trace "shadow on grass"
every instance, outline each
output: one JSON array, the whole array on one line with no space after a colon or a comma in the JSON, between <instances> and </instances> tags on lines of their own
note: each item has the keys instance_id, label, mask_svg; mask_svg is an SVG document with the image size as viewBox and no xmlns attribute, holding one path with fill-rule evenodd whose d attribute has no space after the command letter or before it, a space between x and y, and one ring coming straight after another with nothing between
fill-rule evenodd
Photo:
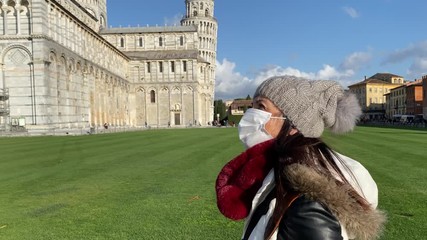
<instances>
[{"instance_id":1,"label":"shadow on grass","mask_svg":"<svg viewBox=\"0 0 427 240\"><path fill-rule=\"evenodd\" d=\"M29 216L34 217L39 217L45 215L54 213L68 206L67 204L59 203L57 204L52 204L36 209L29 213Z\"/></svg>"}]
</instances>

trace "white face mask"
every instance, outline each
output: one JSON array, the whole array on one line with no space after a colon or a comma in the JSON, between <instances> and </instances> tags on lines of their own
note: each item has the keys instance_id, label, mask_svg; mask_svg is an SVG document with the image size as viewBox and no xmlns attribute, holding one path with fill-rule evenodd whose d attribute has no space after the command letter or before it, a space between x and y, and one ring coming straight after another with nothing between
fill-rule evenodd
<instances>
[{"instance_id":1,"label":"white face mask","mask_svg":"<svg viewBox=\"0 0 427 240\"><path fill-rule=\"evenodd\" d=\"M271 139L274 138L265 130L265 124L272 118L283 119L287 119L283 117L271 117L271 113L264 111L258 109L250 108L245 113L240 121L238 126L239 138L244 145L246 149L250 148L253 146Z\"/></svg>"}]
</instances>

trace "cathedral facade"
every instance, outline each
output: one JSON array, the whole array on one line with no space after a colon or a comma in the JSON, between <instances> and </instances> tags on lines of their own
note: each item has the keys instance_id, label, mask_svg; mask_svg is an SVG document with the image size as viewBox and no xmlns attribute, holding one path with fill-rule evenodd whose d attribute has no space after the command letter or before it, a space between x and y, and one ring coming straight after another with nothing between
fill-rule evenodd
<instances>
[{"instance_id":1,"label":"cathedral facade","mask_svg":"<svg viewBox=\"0 0 427 240\"><path fill-rule=\"evenodd\" d=\"M185 0L186 12L179 26L108 28L107 7L106 0L0 0L1 13L0 18L0 131L24 131L30 133L84 132L95 129L102 128L105 124L117 128L160 127L179 127L191 125L206 125L213 120L213 106L215 79L217 38L217 22L214 16L214 0Z\"/></svg>"}]
</instances>

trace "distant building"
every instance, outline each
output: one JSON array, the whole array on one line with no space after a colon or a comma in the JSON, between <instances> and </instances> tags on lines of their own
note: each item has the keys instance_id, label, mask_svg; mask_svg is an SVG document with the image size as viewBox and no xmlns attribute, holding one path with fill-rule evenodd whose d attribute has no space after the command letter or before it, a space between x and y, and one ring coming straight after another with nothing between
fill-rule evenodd
<instances>
[{"instance_id":1,"label":"distant building","mask_svg":"<svg viewBox=\"0 0 427 240\"><path fill-rule=\"evenodd\" d=\"M422 92L422 85L421 79L413 82L408 82L402 85L391 90L387 97L386 114L387 117L390 118L394 115L411 115L422 114L422 99L423 101Z\"/></svg>"},{"instance_id":2,"label":"distant building","mask_svg":"<svg viewBox=\"0 0 427 240\"><path fill-rule=\"evenodd\" d=\"M389 83L398 84L404 84L405 82L404 78L401 76L389 73L378 73L368 78L371 79L375 79L384 81Z\"/></svg>"},{"instance_id":3,"label":"distant building","mask_svg":"<svg viewBox=\"0 0 427 240\"><path fill-rule=\"evenodd\" d=\"M389 115L386 116L390 118L394 115L399 115L406 114L406 89L404 85L391 89L390 94L389 105L387 105L391 107L388 110Z\"/></svg>"},{"instance_id":4,"label":"distant building","mask_svg":"<svg viewBox=\"0 0 427 240\"><path fill-rule=\"evenodd\" d=\"M422 80L420 79L413 82L408 83L406 86L406 114L411 115L416 115L423 114L423 91Z\"/></svg>"},{"instance_id":5,"label":"distant building","mask_svg":"<svg viewBox=\"0 0 427 240\"><path fill-rule=\"evenodd\" d=\"M426 75L422 77L423 94L423 113L424 119L426 119L427 121L427 75Z\"/></svg>"},{"instance_id":6,"label":"distant building","mask_svg":"<svg viewBox=\"0 0 427 240\"><path fill-rule=\"evenodd\" d=\"M390 92L385 94L384 93L385 101L385 117L389 119L391 119L393 115L391 109L392 109L391 104L391 94Z\"/></svg>"},{"instance_id":7,"label":"distant building","mask_svg":"<svg viewBox=\"0 0 427 240\"><path fill-rule=\"evenodd\" d=\"M235 100L228 100L224 101L224 102L226 109L229 109L231 105L234 101Z\"/></svg>"},{"instance_id":8,"label":"distant building","mask_svg":"<svg viewBox=\"0 0 427 240\"><path fill-rule=\"evenodd\" d=\"M366 119L380 119L386 117L386 97L390 90L400 86L404 84L404 78L400 76L394 74L386 73L378 73L362 81L349 86L349 90L356 95L362 108L364 115L363 117Z\"/></svg>"},{"instance_id":9,"label":"distant building","mask_svg":"<svg viewBox=\"0 0 427 240\"><path fill-rule=\"evenodd\" d=\"M249 108L252 108L252 104L253 100L234 100L231 104L229 108L229 114L234 115L243 115L245 111Z\"/></svg>"}]
</instances>

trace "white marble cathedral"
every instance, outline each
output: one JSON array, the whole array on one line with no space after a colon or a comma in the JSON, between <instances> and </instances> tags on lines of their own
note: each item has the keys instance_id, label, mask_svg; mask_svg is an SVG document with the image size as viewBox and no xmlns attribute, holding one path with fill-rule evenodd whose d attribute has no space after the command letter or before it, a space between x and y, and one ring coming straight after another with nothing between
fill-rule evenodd
<instances>
[{"instance_id":1,"label":"white marble cathedral","mask_svg":"<svg viewBox=\"0 0 427 240\"><path fill-rule=\"evenodd\" d=\"M24 131L30 133L53 133L78 131L101 128L106 123L117 128L134 128L148 126L162 127L167 126L175 127L193 125L206 125L213 120L213 105L215 80L217 32L217 22L214 16L214 0L185 0L186 12L179 26L108 28L106 0L0 0L1 15L0 22L0 132Z\"/></svg>"}]
</instances>

